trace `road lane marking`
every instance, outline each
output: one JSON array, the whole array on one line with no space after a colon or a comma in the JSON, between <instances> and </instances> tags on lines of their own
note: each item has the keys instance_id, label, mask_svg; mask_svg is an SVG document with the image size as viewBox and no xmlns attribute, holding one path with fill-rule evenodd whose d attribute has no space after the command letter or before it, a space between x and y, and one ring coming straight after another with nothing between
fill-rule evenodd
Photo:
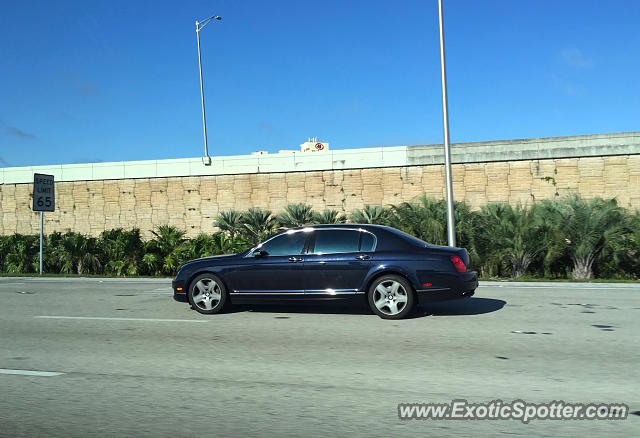
<instances>
[{"instance_id":1,"label":"road lane marking","mask_svg":"<svg viewBox=\"0 0 640 438\"><path fill-rule=\"evenodd\" d=\"M516 289L525 288L542 289L547 288L552 289L563 288L567 290L574 290L578 289L587 290L608 290L612 289L619 290L633 289L636 287L627 287L605 286L597 286L583 285L577 286L573 283L568 283L564 284L560 283L557 285L512 285L507 284L496 285L498 284L480 284L479 287L484 288L491 288L495 287L500 288L507 288Z\"/></svg>"},{"instance_id":2,"label":"road lane marking","mask_svg":"<svg viewBox=\"0 0 640 438\"><path fill-rule=\"evenodd\" d=\"M34 318L43 319L51 319L74 320L94 320L117 321L131 321L154 322L185 322L206 323L209 321L205 320L198 320L176 319L168 319L146 318L136 318L114 317L96 317L74 316L50 316L42 315L40 316L34 316Z\"/></svg>"},{"instance_id":3,"label":"road lane marking","mask_svg":"<svg viewBox=\"0 0 640 438\"><path fill-rule=\"evenodd\" d=\"M65 373L58 372L38 371L28 370L6 369L0 369L0 374L11 375L35 376L40 377L48 377L59 376Z\"/></svg>"}]
</instances>

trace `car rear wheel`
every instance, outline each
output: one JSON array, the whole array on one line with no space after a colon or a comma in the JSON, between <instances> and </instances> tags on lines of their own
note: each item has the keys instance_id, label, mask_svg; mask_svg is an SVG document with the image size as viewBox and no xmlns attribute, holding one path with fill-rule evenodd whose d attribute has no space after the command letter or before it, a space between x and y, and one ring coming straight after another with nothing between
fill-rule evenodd
<instances>
[{"instance_id":1,"label":"car rear wheel","mask_svg":"<svg viewBox=\"0 0 640 438\"><path fill-rule=\"evenodd\" d=\"M412 311L415 301L415 297L412 289L409 283L404 278L397 275L385 275L375 280L369 289L368 294L368 301L370 306L374 313L384 319L401 319L405 317Z\"/></svg>"},{"instance_id":2,"label":"car rear wheel","mask_svg":"<svg viewBox=\"0 0 640 438\"><path fill-rule=\"evenodd\" d=\"M223 308L226 302L227 294L225 287L221 280L213 274L207 273L198 276L191 282L188 293L188 299L193 309L203 314L215 314L220 312Z\"/></svg>"}]
</instances>

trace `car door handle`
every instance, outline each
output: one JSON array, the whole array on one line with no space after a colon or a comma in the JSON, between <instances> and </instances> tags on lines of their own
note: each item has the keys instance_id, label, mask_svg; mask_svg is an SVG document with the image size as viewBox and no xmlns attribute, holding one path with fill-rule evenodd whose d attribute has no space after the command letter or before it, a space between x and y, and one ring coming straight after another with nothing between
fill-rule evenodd
<instances>
[{"instance_id":1,"label":"car door handle","mask_svg":"<svg viewBox=\"0 0 640 438\"><path fill-rule=\"evenodd\" d=\"M293 257L289 257L289 261L292 262L301 262L302 260L302 258L301 257L297 257L291 256Z\"/></svg>"},{"instance_id":2,"label":"car door handle","mask_svg":"<svg viewBox=\"0 0 640 438\"><path fill-rule=\"evenodd\" d=\"M362 255L357 255L355 258L359 260L369 260L371 258L370 256L365 254L360 254Z\"/></svg>"}]
</instances>

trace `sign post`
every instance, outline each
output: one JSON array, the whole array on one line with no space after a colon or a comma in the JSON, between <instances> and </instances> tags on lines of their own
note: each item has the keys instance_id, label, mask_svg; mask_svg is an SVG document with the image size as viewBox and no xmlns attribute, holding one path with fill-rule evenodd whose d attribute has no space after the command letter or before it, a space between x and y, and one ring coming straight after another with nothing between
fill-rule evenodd
<instances>
[{"instance_id":1,"label":"sign post","mask_svg":"<svg viewBox=\"0 0 640 438\"><path fill-rule=\"evenodd\" d=\"M43 222L44 212L40 210L40 232L39 253L39 272L41 276L43 272Z\"/></svg>"},{"instance_id":2,"label":"sign post","mask_svg":"<svg viewBox=\"0 0 640 438\"><path fill-rule=\"evenodd\" d=\"M52 175L34 173L33 200L33 211L40 211L40 243L39 249L40 251L39 260L40 276L43 272L43 236L44 214L45 211L51 212L55 211L55 191L54 176Z\"/></svg>"}]
</instances>

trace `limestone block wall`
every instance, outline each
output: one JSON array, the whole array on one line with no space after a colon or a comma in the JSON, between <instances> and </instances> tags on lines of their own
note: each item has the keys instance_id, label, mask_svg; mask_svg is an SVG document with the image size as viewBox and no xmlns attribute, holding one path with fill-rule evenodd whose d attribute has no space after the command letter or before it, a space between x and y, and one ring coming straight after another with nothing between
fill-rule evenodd
<instances>
[{"instance_id":1,"label":"limestone block wall","mask_svg":"<svg viewBox=\"0 0 640 438\"><path fill-rule=\"evenodd\" d=\"M189 236L214 231L213 221L219 212L228 209L245 210L251 207L259 207L278 212L289 203L308 203L316 210L333 209L348 213L367 204L384 206L412 200L424 193L429 197L444 198L444 170L441 164L374 168L173 177L137 178L60 182L56 183L56 212L45 214L45 232L72 230L96 236L105 229L138 227L147 238L152 230L161 225L172 225L186 230ZM585 197L615 197L621 206L640 209L640 155L628 155L509 161L478 162L453 165L454 196L476 208L491 202L528 203L537 200L577 193ZM37 233L39 228L39 214L32 212L32 183L0 183L0 234Z\"/></svg>"}]
</instances>

